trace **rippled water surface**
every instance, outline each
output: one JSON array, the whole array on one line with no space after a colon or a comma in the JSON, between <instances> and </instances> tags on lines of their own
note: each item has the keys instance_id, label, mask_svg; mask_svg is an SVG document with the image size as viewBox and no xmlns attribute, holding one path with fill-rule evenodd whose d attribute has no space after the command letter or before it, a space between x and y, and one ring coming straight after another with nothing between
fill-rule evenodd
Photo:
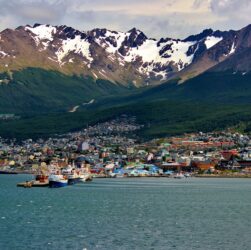
<instances>
[{"instance_id":1,"label":"rippled water surface","mask_svg":"<svg viewBox=\"0 0 251 250\"><path fill-rule=\"evenodd\" d=\"M0 175L0 250L27 249L74 249L78 250L87 249L127 249L173 249L188 250L192 249L211 250L217 249L222 250L247 250L251 249L251 239L250 235L251 223L251 179L197 179L193 178L180 180L162 178L104 179L96 179L91 183L79 184L60 189L38 188L25 189L16 187L16 183L30 178L23 175L10 176Z\"/></svg>"}]
</instances>

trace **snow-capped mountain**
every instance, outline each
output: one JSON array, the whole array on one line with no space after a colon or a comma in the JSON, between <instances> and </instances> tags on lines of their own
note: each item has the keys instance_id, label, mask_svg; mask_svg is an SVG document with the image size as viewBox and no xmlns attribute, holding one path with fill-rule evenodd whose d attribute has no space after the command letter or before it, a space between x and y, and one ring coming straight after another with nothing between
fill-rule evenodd
<instances>
[{"instance_id":1,"label":"snow-capped mountain","mask_svg":"<svg viewBox=\"0 0 251 250\"><path fill-rule=\"evenodd\" d=\"M138 86L163 82L174 77L182 77L186 78L199 74L225 60L232 56L240 48L244 46L242 41L244 36L242 31L231 31L227 32L215 31L208 29L199 34L191 36L183 40L167 38L162 38L159 40L149 38L141 31L134 28L125 33L103 29L95 29L90 31L84 32L65 26L56 26L35 24L33 27L29 26L21 26L14 30L6 29L0 33L0 72L9 72L22 69L29 67L34 67L59 71L66 74L73 74L89 76L95 79L104 79L115 83L126 84L132 84Z\"/></svg>"}]
</instances>

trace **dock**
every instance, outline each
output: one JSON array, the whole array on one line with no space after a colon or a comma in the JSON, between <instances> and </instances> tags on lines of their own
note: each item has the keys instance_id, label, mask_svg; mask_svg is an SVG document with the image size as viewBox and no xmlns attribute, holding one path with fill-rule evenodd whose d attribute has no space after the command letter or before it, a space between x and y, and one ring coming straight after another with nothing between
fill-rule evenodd
<instances>
[{"instance_id":1,"label":"dock","mask_svg":"<svg viewBox=\"0 0 251 250\"><path fill-rule=\"evenodd\" d=\"M49 182L45 182L33 181L25 181L27 182L18 183L17 186L18 187L30 188L33 187L47 187L49 186Z\"/></svg>"}]
</instances>

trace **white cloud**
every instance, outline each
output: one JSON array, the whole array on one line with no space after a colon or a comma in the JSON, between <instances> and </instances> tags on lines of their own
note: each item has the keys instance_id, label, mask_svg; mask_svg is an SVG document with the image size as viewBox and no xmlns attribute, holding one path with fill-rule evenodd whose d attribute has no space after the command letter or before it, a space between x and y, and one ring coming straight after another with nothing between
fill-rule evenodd
<instances>
[{"instance_id":1,"label":"white cloud","mask_svg":"<svg viewBox=\"0 0 251 250\"><path fill-rule=\"evenodd\" d=\"M57 23L61 21L65 16L67 7L66 2L62 0L60 1L36 0L38 1L26 0L10 0L6 1L4 0L0 0L0 5L1 7L0 11L1 19L5 20L9 20L9 26L13 27L14 26L18 26L22 24L38 22L45 23ZM1 28L8 28L3 26L5 25L6 21L3 23L1 20L0 24Z\"/></svg>"},{"instance_id":2,"label":"white cloud","mask_svg":"<svg viewBox=\"0 0 251 250\"><path fill-rule=\"evenodd\" d=\"M14 28L21 25L39 23L48 23L56 25L64 24L75 27L82 30L86 30L98 27L105 27L117 30L125 31L135 27L139 28L151 37L184 37L201 31L206 28L221 29L236 29L246 25L250 22L251 0L149 0L7 0L0 0L0 29L8 28Z\"/></svg>"},{"instance_id":3,"label":"white cloud","mask_svg":"<svg viewBox=\"0 0 251 250\"><path fill-rule=\"evenodd\" d=\"M219 27L222 28L228 27L229 28L235 29L239 29L251 23L250 15L251 11L251 1L249 0L211 0L210 3L210 8L213 14L217 17L222 17L222 19L219 23Z\"/></svg>"}]
</instances>

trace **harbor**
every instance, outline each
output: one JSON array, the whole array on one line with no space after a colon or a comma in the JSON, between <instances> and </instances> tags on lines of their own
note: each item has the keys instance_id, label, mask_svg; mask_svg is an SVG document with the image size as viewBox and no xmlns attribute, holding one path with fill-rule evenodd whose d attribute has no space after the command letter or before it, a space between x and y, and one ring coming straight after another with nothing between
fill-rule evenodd
<instances>
[{"instance_id":1,"label":"harbor","mask_svg":"<svg viewBox=\"0 0 251 250\"><path fill-rule=\"evenodd\" d=\"M231 130L207 133L201 132L163 138L142 141L137 135L142 126L136 122L135 117L121 116L113 120L88 127L80 131L57 136L53 138L21 141L0 139L0 175L25 174L32 174L33 178L26 180L27 183L18 184L18 186L27 186L38 187L46 186L49 182L64 186L82 182L86 179L109 178L131 178L135 177L160 178L208 178L212 177L231 178L251 178L251 137L247 134L242 134ZM39 179L41 174L43 178Z\"/></svg>"},{"instance_id":2,"label":"harbor","mask_svg":"<svg viewBox=\"0 0 251 250\"><path fill-rule=\"evenodd\" d=\"M64 187L68 185L73 185L79 183L87 182L92 181L92 176L86 172L85 173L85 169L77 169L71 167L71 166L67 166L69 167L64 169L47 168L46 172L43 168L39 174L36 174L34 179L32 180L27 180L23 182L17 184L17 187L31 188L32 187L44 187L57 188Z\"/></svg>"}]
</instances>

